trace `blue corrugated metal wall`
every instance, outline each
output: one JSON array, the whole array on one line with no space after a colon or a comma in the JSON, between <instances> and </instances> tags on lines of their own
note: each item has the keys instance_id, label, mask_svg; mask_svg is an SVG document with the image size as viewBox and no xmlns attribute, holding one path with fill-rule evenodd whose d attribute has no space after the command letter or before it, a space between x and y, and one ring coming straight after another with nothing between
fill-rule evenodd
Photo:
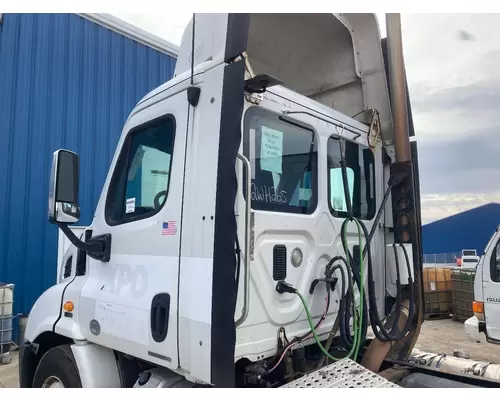
<instances>
[{"instance_id":1,"label":"blue corrugated metal wall","mask_svg":"<svg viewBox=\"0 0 500 400\"><path fill-rule=\"evenodd\" d=\"M15 283L15 312L29 312L37 297L47 288L56 282L57 228L47 223L47 193L52 153L59 148L67 148L80 154L80 182L81 226L90 223L124 122L135 104L148 92L171 78L175 68L175 59L74 14L5 14L0 27L0 281Z\"/></svg>"},{"instance_id":2,"label":"blue corrugated metal wall","mask_svg":"<svg viewBox=\"0 0 500 400\"><path fill-rule=\"evenodd\" d=\"M500 223L500 204L488 204L481 207L475 208L423 226L422 230L423 250L424 254L437 254L444 253L459 252L463 249L475 249L481 255L495 229Z\"/></svg>"}]
</instances>

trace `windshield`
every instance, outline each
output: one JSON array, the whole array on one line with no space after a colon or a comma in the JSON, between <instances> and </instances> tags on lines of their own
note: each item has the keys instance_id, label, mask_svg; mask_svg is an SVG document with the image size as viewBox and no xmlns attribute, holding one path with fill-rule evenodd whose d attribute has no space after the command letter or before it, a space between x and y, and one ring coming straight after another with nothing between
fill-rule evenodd
<instances>
[{"instance_id":1,"label":"windshield","mask_svg":"<svg viewBox=\"0 0 500 400\"><path fill-rule=\"evenodd\" d=\"M311 214L315 210L317 203L317 148L314 131L288 120L284 120L282 116L260 108L252 107L247 112L245 116L244 153L251 163L251 191L252 209L259 210L305 214Z\"/></svg>"}]
</instances>

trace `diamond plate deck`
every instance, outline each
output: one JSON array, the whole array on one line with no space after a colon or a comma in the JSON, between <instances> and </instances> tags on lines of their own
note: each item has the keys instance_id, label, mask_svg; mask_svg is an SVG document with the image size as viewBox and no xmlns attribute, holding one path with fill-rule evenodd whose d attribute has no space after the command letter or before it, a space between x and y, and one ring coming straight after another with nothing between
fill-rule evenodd
<instances>
[{"instance_id":1,"label":"diamond plate deck","mask_svg":"<svg viewBox=\"0 0 500 400\"><path fill-rule=\"evenodd\" d=\"M318 370L301 378L280 387L282 388L399 388L401 387L378 375L349 359L345 359L329 365Z\"/></svg>"}]
</instances>

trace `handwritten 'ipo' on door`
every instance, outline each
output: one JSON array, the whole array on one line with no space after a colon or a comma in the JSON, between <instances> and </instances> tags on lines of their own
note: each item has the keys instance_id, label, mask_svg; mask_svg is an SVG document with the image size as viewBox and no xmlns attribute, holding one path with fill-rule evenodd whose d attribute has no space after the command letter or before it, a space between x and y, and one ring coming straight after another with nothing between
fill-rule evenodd
<instances>
[{"instance_id":1,"label":"handwritten 'ipo' on door","mask_svg":"<svg viewBox=\"0 0 500 400\"><path fill-rule=\"evenodd\" d=\"M283 138L283 132L278 131L262 125L261 132L261 141L260 164L260 169L280 174L282 173Z\"/></svg>"}]
</instances>

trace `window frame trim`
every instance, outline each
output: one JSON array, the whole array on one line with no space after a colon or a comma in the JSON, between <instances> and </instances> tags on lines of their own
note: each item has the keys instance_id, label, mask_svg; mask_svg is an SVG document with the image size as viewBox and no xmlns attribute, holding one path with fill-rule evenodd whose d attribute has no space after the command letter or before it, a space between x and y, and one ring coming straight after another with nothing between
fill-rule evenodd
<instances>
[{"instance_id":1,"label":"window frame trim","mask_svg":"<svg viewBox=\"0 0 500 400\"><path fill-rule=\"evenodd\" d=\"M248 120L252 117L251 113L261 111L272 115L285 124L289 124L297 128L310 132L314 135L316 150L316 184L316 199L314 207L312 208L310 212L302 213L298 213L293 211L283 210L270 210L255 208L253 207L254 202L252 200L252 211L257 212L292 215L302 217L313 215L317 211L320 204L319 177L320 179L320 153L321 137L311 124L283 115L276 111L265 107L252 105L252 106L247 108L242 119L243 124L242 147L242 154L249 159L250 163L252 162L245 152L245 144L250 142L250 129L246 129L249 125ZM245 191L243 193L244 200L246 201ZM292 208L296 206L288 206Z\"/></svg>"},{"instance_id":2,"label":"window frame trim","mask_svg":"<svg viewBox=\"0 0 500 400\"><path fill-rule=\"evenodd\" d=\"M140 124L131 128L126 134L116 162L107 192L104 210L104 215L106 224L113 227L151 218L163 210L168 200L170 189L171 181L170 177L172 176L171 172L175 150L175 146L177 133L177 122L174 114L171 112L154 118ZM173 129L172 152L170 159L169 172L169 179L165 194L166 198L164 202L160 208L154 212L139 215L128 218L123 218L119 221L113 220L110 216L110 208L111 194L116 188L120 174L119 166L125 162L127 170L130 159L130 149L132 141L132 136L139 131L146 129L150 126L161 124L162 122L167 120L171 120Z\"/></svg>"},{"instance_id":3,"label":"window frame trim","mask_svg":"<svg viewBox=\"0 0 500 400\"><path fill-rule=\"evenodd\" d=\"M500 240L499 238L496 242L495 246L493 246L492 251L490 258L489 272L490 276L490 281L494 283L500 283L500 279L494 279L497 278L497 265L496 258L497 248L500 244Z\"/></svg>"},{"instance_id":4,"label":"window frame trim","mask_svg":"<svg viewBox=\"0 0 500 400\"><path fill-rule=\"evenodd\" d=\"M338 140L340 144L340 141L342 138L335 135L331 135L327 138L326 149L326 155L327 169L326 173L327 179L327 201L329 210L332 217L340 219L344 219L349 218L348 212L339 211L334 209L331 204L331 186L330 177L328 165L328 144L331 139ZM364 221L373 221L377 213L377 192L376 183L377 183L375 166L376 164L375 154L371 153L373 154L373 197L375 205L373 211L373 215L367 215L371 218L363 218L356 216L354 217ZM368 149L371 147L344 138L345 141L352 143L358 146L358 150L360 146L365 147ZM353 189L353 198L355 197L355 193Z\"/></svg>"}]
</instances>

